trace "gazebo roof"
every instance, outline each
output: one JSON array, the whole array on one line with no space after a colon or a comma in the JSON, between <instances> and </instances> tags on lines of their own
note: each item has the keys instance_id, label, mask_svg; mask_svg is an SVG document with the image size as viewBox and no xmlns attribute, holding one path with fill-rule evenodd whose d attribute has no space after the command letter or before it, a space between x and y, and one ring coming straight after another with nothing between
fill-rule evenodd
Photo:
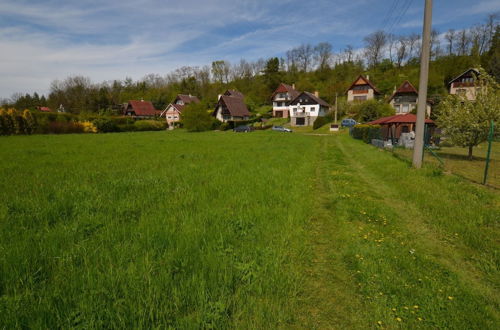
<instances>
[{"instance_id":1,"label":"gazebo roof","mask_svg":"<svg viewBox=\"0 0 500 330\"><path fill-rule=\"evenodd\" d=\"M380 118L371 122L370 122L366 124L373 125L396 124L411 123L416 123L416 115L414 114L408 113L410 114L399 115L395 115L387 117ZM435 124L434 120L429 119L425 119L425 123L428 124Z\"/></svg>"}]
</instances>

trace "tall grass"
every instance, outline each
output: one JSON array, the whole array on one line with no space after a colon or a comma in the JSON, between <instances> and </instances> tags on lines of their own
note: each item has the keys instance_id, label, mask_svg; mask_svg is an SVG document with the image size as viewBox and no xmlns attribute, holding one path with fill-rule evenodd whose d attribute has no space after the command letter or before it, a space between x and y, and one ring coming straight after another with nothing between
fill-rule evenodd
<instances>
[{"instance_id":1,"label":"tall grass","mask_svg":"<svg viewBox=\"0 0 500 330\"><path fill-rule=\"evenodd\" d=\"M6 327L91 327L145 327L168 326L184 328L243 326L247 327L282 326L293 321L294 304L289 299L297 295L301 273L296 265L303 248L302 232L307 216L314 164L308 160L314 157L316 141L299 136L221 133L189 134L182 132L159 132L126 134L16 137L0 139L0 237L0 324Z\"/></svg>"}]
</instances>

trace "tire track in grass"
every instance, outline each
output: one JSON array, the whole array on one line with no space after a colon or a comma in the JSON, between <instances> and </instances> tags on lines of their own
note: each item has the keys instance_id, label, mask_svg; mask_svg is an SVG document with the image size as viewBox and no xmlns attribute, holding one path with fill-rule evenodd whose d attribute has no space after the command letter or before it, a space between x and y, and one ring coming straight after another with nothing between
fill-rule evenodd
<instances>
[{"instance_id":1,"label":"tire track in grass","mask_svg":"<svg viewBox=\"0 0 500 330\"><path fill-rule=\"evenodd\" d=\"M469 262L468 258L478 251L473 251L459 242L452 244L437 230L426 223L426 215L415 201L401 198L389 182L371 170L351 153L358 151L354 148L348 151L346 146L339 139L335 139L335 147L340 150L352 169L358 174L360 180L365 182L365 186L378 188L374 194L387 209L387 214L392 212L396 218L401 219L395 224L398 231L402 233L401 238L401 250L418 251L419 256L430 269L424 269L420 271L422 277L426 274L430 275L429 281L434 281L426 290L422 290L419 294L421 300L427 300L427 304L437 306L428 306L429 313L434 314L427 316L430 320L427 326L455 326L461 322L448 322L440 309L451 311L451 317L463 319L462 327L474 326L484 328L493 328L498 319L498 294L493 285L484 279L484 275ZM462 296L463 300L455 311L430 293L439 285L445 286L447 280L450 281L448 289ZM403 266L418 269L416 264L401 261ZM362 157L371 157L368 152ZM448 299L453 301L454 297L449 295ZM432 275L440 277L432 280ZM373 192L373 188L367 188ZM435 295L439 295L440 289Z\"/></svg>"},{"instance_id":2,"label":"tire track in grass","mask_svg":"<svg viewBox=\"0 0 500 330\"><path fill-rule=\"evenodd\" d=\"M333 329L362 328L363 322L360 312L363 308L358 299L353 276L346 268L340 253L342 239L338 235L342 230L338 227L342 226L331 207L332 187L327 181L328 173L332 162L339 161L329 156L327 152L330 139L322 137L316 168L315 185L315 194L313 207L314 213L311 217L309 225L308 245L312 258L306 268L304 291L304 297L299 319L301 328L318 329Z\"/></svg>"}]
</instances>

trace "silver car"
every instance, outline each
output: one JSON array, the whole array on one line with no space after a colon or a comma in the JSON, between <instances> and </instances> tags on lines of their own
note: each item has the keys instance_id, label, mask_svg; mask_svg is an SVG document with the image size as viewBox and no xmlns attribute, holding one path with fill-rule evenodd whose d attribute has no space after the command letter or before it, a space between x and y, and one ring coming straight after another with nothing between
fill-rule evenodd
<instances>
[{"instance_id":1,"label":"silver car","mask_svg":"<svg viewBox=\"0 0 500 330\"><path fill-rule=\"evenodd\" d=\"M276 131L285 132L292 132L292 130L288 128L281 126L274 126L273 125L272 130Z\"/></svg>"}]
</instances>

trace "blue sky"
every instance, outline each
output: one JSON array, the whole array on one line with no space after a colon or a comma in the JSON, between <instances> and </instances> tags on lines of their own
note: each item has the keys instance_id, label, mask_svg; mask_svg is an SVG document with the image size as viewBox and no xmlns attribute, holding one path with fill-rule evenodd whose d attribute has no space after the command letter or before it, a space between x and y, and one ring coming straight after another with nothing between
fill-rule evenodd
<instances>
[{"instance_id":1,"label":"blue sky","mask_svg":"<svg viewBox=\"0 0 500 330\"><path fill-rule=\"evenodd\" d=\"M94 82L131 77L137 80L150 73L163 75L183 65L201 66L220 59L238 62L242 58L249 60L283 55L290 48L306 43L330 42L337 53L349 44L361 49L363 37L376 30L383 29L398 34L420 33L424 0L312 0L308 1L286 0L271 1L257 0L185 0L181 1L163 0L65 0L0 0L0 97L10 97L14 92L47 93L52 80L74 75L89 76ZM500 0L436 0L434 5L433 26L442 33L450 28L459 29L483 22L488 14L500 11ZM408 11L403 10L408 3Z\"/></svg>"}]
</instances>

